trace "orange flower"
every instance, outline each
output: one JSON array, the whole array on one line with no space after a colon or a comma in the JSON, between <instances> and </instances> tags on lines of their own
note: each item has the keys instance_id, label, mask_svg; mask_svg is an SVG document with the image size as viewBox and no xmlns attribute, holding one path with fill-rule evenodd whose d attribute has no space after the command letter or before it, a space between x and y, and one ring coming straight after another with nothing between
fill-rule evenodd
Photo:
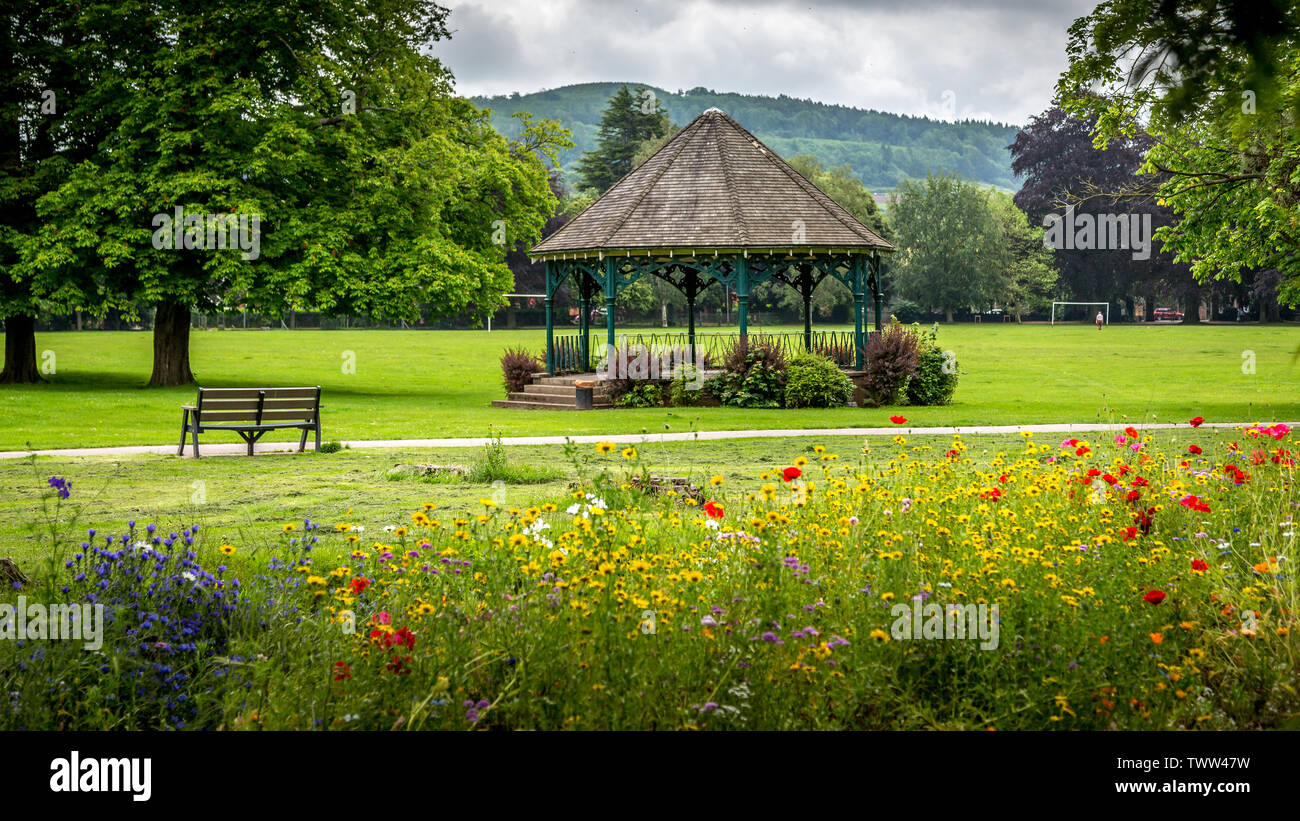
<instances>
[{"instance_id":1,"label":"orange flower","mask_svg":"<svg viewBox=\"0 0 1300 821\"><path fill-rule=\"evenodd\" d=\"M1152 641L1156 644L1161 644L1163 641L1163 637L1161 633L1157 632L1154 632L1149 634Z\"/></svg>"}]
</instances>

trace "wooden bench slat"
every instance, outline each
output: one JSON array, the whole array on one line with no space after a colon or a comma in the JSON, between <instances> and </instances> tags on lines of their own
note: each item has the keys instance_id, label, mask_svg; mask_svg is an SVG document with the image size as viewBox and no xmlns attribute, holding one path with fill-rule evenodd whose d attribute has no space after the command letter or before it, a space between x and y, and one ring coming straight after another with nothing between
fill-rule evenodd
<instances>
[{"instance_id":1,"label":"wooden bench slat","mask_svg":"<svg viewBox=\"0 0 1300 821\"><path fill-rule=\"evenodd\" d=\"M219 400L214 401L204 397L203 410L204 414L213 411L256 411L260 402L256 399ZM311 410L316 407L315 399L276 399L268 398L262 403L262 407L267 410L290 410L294 409Z\"/></svg>"},{"instance_id":2,"label":"wooden bench slat","mask_svg":"<svg viewBox=\"0 0 1300 821\"><path fill-rule=\"evenodd\" d=\"M199 415L199 426L206 426L210 423L221 422L233 422L246 421L251 424L256 423L256 414L245 411L212 411L204 410ZM275 421L298 420L305 422L314 422L316 415L316 410L279 410L262 412L262 421Z\"/></svg>"},{"instance_id":3,"label":"wooden bench slat","mask_svg":"<svg viewBox=\"0 0 1300 821\"><path fill-rule=\"evenodd\" d=\"M314 398L319 390L315 387L275 387L271 388L199 388L204 399L256 399L260 393L264 393L268 398Z\"/></svg>"}]
</instances>

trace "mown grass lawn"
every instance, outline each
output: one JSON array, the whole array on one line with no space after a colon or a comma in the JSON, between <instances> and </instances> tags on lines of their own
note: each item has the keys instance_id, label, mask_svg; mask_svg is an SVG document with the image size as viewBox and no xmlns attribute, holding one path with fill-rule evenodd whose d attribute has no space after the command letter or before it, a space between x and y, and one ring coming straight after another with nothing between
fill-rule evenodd
<instances>
[{"instance_id":1,"label":"mown grass lawn","mask_svg":"<svg viewBox=\"0 0 1300 821\"><path fill-rule=\"evenodd\" d=\"M505 347L520 345L542 350L544 331L277 331L195 331L192 336L192 367L201 385L214 386L321 384L324 388L324 438L340 441L463 436L610 433L648 431L875 426L890 414L877 409L763 410L712 408L613 410L585 413L490 409L489 402L503 396L498 358ZM908 409L907 416L917 426L1115 421L1180 421L1198 414L1209 420L1264 421L1300 419L1300 366L1292 360L1300 340L1300 326L1111 326L1100 332L1090 326L953 325L941 328L940 343L956 353L963 376L952 405ZM180 405L193 400L194 389L146 389L151 360L151 335L146 332L38 333L37 350L52 352L56 371L43 386L0 386L0 450L168 443L179 439ZM355 373L344 372L344 361L355 361ZM236 441L218 434L205 441ZM1243 362L1253 362L1253 373L1243 372Z\"/></svg>"}]
</instances>

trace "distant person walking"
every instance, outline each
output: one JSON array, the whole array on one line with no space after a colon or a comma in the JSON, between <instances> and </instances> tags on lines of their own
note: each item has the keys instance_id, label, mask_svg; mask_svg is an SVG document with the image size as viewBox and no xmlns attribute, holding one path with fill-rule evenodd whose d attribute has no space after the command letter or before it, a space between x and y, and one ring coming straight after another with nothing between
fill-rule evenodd
<instances>
[{"instance_id":1,"label":"distant person walking","mask_svg":"<svg viewBox=\"0 0 1300 821\"><path fill-rule=\"evenodd\" d=\"M1099 311L1095 319L1097 327L1099 331L1102 329L1104 321L1103 313Z\"/></svg>"}]
</instances>

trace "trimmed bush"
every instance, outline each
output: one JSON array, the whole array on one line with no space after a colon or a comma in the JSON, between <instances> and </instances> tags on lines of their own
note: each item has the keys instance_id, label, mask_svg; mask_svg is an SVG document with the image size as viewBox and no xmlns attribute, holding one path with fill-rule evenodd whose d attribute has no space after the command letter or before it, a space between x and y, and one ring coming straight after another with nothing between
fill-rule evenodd
<instances>
[{"instance_id":1,"label":"trimmed bush","mask_svg":"<svg viewBox=\"0 0 1300 821\"><path fill-rule=\"evenodd\" d=\"M814 407L833 407L845 405L853 394L853 384L834 362L823 356L810 353L803 353L789 360L786 371L785 406L791 408Z\"/></svg>"},{"instance_id":2,"label":"trimmed bush","mask_svg":"<svg viewBox=\"0 0 1300 821\"><path fill-rule=\"evenodd\" d=\"M723 358L724 374L709 385L723 404L738 407L761 408L779 408L784 398L786 361L778 345L770 341L750 339L747 346L742 346L739 340L732 344Z\"/></svg>"},{"instance_id":3,"label":"trimmed bush","mask_svg":"<svg viewBox=\"0 0 1300 821\"><path fill-rule=\"evenodd\" d=\"M950 360L937 342L937 331L932 329L928 331L915 331L919 347L917 372L907 381L906 396L911 405L944 405L951 402L959 379L955 358Z\"/></svg>"},{"instance_id":4,"label":"trimmed bush","mask_svg":"<svg viewBox=\"0 0 1300 821\"><path fill-rule=\"evenodd\" d=\"M657 407L663 405L663 389L658 381L644 381L618 380L629 383L629 388L618 395L615 401L618 407L631 408L642 408Z\"/></svg>"},{"instance_id":5,"label":"trimmed bush","mask_svg":"<svg viewBox=\"0 0 1300 821\"><path fill-rule=\"evenodd\" d=\"M870 336L865 347L865 390L868 402L874 406L898 404L900 400L905 399L908 380L917 372L919 357L919 341L916 334L896 322L890 322L881 332Z\"/></svg>"},{"instance_id":6,"label":"trimmed bush","mask_svg":"<svg viewBox=\"0 0 1300 821\"><path fill-rule=\"evenodd\" d=\"M500 360L503 373L503 382L508 394L512 392L522 392L526 385L530 384L532 375L544 369L546 364L537 356L523 347L505 349Z\"/></svg>"}]
</instances>

